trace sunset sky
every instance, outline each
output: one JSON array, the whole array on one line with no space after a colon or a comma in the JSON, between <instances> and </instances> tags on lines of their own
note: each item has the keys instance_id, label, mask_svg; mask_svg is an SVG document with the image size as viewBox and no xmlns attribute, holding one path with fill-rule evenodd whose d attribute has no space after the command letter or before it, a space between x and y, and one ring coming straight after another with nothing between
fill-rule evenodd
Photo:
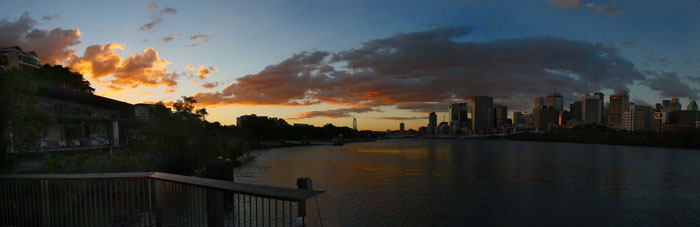
<instances>
[{"instance_id":1,"label":"sunset sky","mask_svg":"<svg viewBox=\"0 0 700 227\"><path fill-rule=\"evenodd\" d=\"M584 93L602 91L608 96L618 90L630 90L630 101L650 105L673 96L679 97L683 106L700 95L700 0L503 0L446 1L156 1L3 1L0 10L0 46L17 45L37 52L42 63L63 64L85 75L101 95L131 103L164 101L171 102L182 96L193 96L209 110L208 120L234 125L236 116L253 114L283 118L292 123L352 125L352 117L357 117L359 129L397 130L401 121L414 130L427 124L427 112L437 111L440 121L452 102L469 102L473 95L487 95L515 110L530 111L535 96L544 96L555 89L564 95L566 108Z\"/></svg>"}]
</instances>

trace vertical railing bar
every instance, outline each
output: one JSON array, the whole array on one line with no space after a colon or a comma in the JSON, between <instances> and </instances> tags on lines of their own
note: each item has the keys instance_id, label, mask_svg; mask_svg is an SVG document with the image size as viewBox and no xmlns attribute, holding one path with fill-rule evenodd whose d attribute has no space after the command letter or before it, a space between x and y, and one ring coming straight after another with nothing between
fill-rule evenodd
<instances>
[{"instance_id":1,"label":"vertical railing bar","mask_svg":"<svg viewBox=\"0 0 700 227\"><path fill-rule=\"evenodd\" d=\"M116 208L116 204L114 200L113 194L114 190L114 185L116 180L109 180L108 182L109 186L106 187L106 190L108 190L108 194L109 203L108 210L109 222L107 222L111 225L114 225L114 209Z\"/></svg>"},{"instance_id":2,"label":"vertical railing bar","mask_svg":"<svg viewBox=\"0 0 700 227\"><path fill-rule=\"evenodd\" d=\"M89 213L88 215L89 210L88 206L89 202L89 194L87 190L87 181L85 180L81 180L81 185L83 189L81 192L81 196L79 197L83 198L83 208L81 213L83 214L83 218L85 222L85 226L88 226L89 224Z\"/></svg>"},{"instance_id":3,"label":"vertical railing bar","mask_svg":"<svg viewBox=\"0 0 700 227\"><path fill-rule=\"evenodd\" d=\"M97 219L96 216L96 205L97 199L94 192L94 186L93 181L95 180L90 180L87 185L90 196L90 207L89 211L91 212L90 219L91 223L92 221L92 226L96 226Z\"/></svg>"},{"instance_id":4,"label":"vertical railing bar","mask_svg":"<svg viewBox=\"0 0 700 227\"><path fill-rule=\"evenodd\" d=\"M129 202L130 196L129 194L130 190L129 191L130 180L128 179L124 179L124 186L123 188L124 192L124 196L125 208L123 214L124 212L124 217L125 217L123 222L128 222L130 218L130 200Z\"/></svg>"},{"instance_id":5,"label":"vertical railing bar","mask_svg":"<svg viewBox=\"0 0 700 227\"><path fill-rule=\"evenodd\" d=\"M148 178L146 178L147 184L147 188L148 196L147 194L148 200L148 225L149 227L153 226L152 219L153 210L152 207L152 191L151 193L152 187L152 179Z\"/></svg>"},{"instance_id":6,"label":"vertical railing bar","mask_svg":"<svg viewBox=\"0 0 700 227\"><path fill-rule=\"evenodd\" d=\"M27 222L28 221L24 218L22 218L27 216L26 213L27 213L26 208L26 204L22 201L22 198L26 198L26 196L22 196L22 192L24 191L23 182L24 181L20 180L17 185L18 185L18 193L20 201L19 201L22 212L20 216L21 222L19 223L26 224Z\"/></svg>"},{"instance_id":7,"label":"vertical railing bar","mask_svg":"<svg viewBox=\"0 0 700 227\"><path fill-rule=\"evenodd\" d=\"M7 207L11 207L16 208L16 207L12 201L13 199L19 197L15 195L14 182L13 180L7 180L7 188L9 192L8 200L7 200L9 205L11 205ZM18 224L17 221L18 219L16 218L20 215L17 213L17 209L12 209L10 210L11 216L11 222L14 226L14 224Z\"/></svg>"}]
</instances>

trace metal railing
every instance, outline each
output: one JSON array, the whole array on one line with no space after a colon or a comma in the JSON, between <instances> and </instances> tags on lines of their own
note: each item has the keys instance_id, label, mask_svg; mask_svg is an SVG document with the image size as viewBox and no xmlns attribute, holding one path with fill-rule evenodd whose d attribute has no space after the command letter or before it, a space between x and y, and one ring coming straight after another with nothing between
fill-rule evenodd
<instances>
[{"instance_id":1,"label":"metal railing","mask_svg":"<svg viewBox=\"0 0 700 227\"><path fill-rule=\"evenodd\" d=\"M306 203L324 191L283 188L237 183L226 181L184 176L157 172L139 173L69 174L16 174L0 175L0 226L308 226L321 225L321 220L314 203Z\"/></svg>"}]
</instances>

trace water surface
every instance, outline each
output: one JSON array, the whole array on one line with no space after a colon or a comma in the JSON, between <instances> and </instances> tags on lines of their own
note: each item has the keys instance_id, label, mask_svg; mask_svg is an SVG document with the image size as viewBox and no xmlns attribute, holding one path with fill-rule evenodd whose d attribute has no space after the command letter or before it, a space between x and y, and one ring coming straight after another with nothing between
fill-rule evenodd
<instances>
[{"instance_id":1,"label":"water surface","mask_svg":"<svg viewBox=\"0 0 700 227\"><path fill-rule=\"evenodd\" d=\"M295 187L297 177L312 177L314 189L327 190L341 219L339 223L348 226L490 226L499 225L592 226L700 225L700 151L695 150L607 145L504 141L448 140L420 140L403 139L347 144L343 147L317 146L283 148L257 151L255 160L235 170L236 182Z\"/></svg>"}]
</instances>

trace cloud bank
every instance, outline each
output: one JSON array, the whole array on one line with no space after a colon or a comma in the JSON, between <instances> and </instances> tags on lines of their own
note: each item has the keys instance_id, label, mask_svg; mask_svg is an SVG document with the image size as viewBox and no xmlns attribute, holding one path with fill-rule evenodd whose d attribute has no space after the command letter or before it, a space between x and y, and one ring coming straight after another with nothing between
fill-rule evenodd
<instances>
[{"instance_id":1,"label":"cloud bank","mask_svg":"<svg viewBox=\"0 0 700 227\"><path fill-rule=\"evenodd\" d=\"M347 106L372 111L372 107L387 106L418 112L426 112L446 109L449 103L457 101L469 101L474 95L488 95L517 111L531 108L532 97L546 95L555 89L569 101L577 100L582 93L608 89L617 90L626 89L637 82L644 84L655 81L636 69L634 64L620 55L618 49L610 44L594 43L557 37L543 36L485 41L465 41L474 30L469 27L457 26L410 33L400 33L387 38L367 41L358 48L335 52L320 51L300 52L279 63L267 66L258 73L240 77L220 91L194 94L199 104L210 105L242 104L257 105L309 105L324 103ZM317 111L301 114L296 117L349 117L346 109L330 110L324 115ZM673 88L648 84L652 89L666 94ZM674 95L682 97L694 97L698 91L692 90ZM676 81L680 79L670 76L659 76L665 80Z\"/></svg>"},{"instance_id":2,"label":"cloud bank","mask_svg":"<svg viewBox=\"0 0 700 227\"><path fill-rule=\"evenodd\" d=\"M36 20L32 19L26 11L14 22L3 18L0 23L0 46L19 46L28 51L35 51L38 55L41 62L51 64L58 64L63 60L74 54L76 50L70 47L80 44L80 31L77 29L69 29L55 28L48 30L38 29L34 28L37 24Z\"/></svg>"}]
</instances>

